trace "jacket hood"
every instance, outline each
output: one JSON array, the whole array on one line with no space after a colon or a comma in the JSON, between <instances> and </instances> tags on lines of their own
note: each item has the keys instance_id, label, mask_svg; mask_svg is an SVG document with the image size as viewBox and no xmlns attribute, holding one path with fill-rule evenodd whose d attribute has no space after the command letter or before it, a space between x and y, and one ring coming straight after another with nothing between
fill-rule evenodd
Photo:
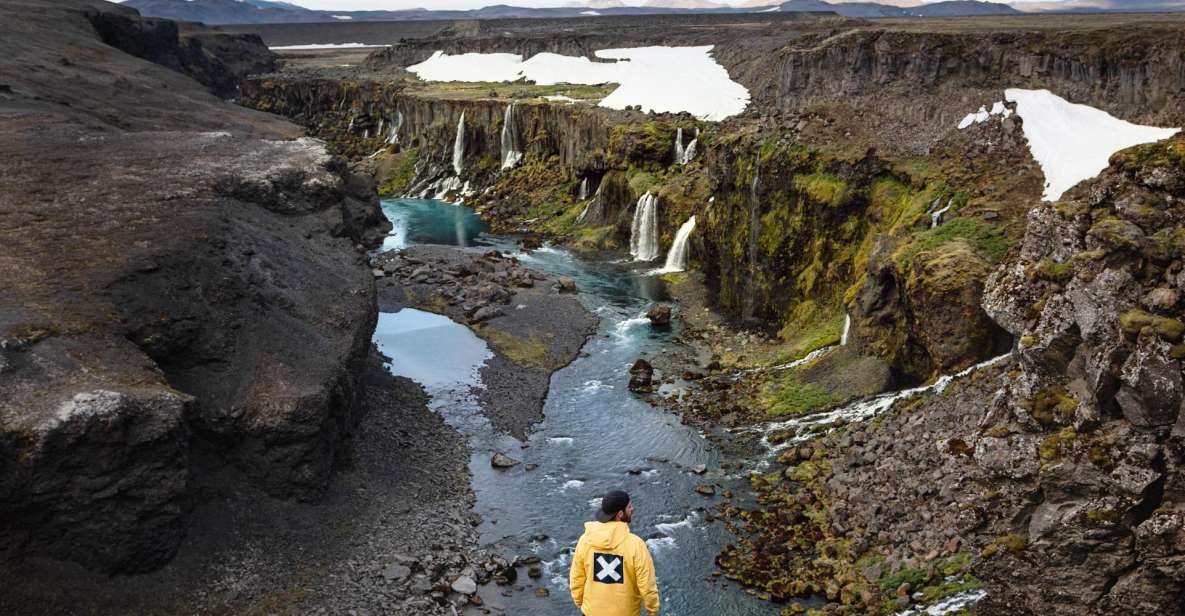
<instances>
[{"instance_id":1,"label":"jacket hood","mask_svg":"<svg viewBox=\"0 0 1185 616\"><path fill-rule=\"evenodd\" d=\"M628 524L618 521L604 523L593 521L585 522L585 534L591 547L599 549L614 549L624 541L630 534L630 529Z\"/></svg>"}]
</instances>

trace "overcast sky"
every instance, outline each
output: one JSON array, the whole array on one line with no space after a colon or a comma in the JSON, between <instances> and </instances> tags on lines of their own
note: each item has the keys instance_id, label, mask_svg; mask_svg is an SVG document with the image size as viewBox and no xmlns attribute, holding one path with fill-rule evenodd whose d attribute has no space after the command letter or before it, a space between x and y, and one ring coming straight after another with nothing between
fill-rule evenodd
<instances>
[{"instance_id":1,"label":"overcast sky","mask_svg":"<svg viewBox=\"0 0 1185 616\"><path fill-rule=\"evenodd\" d=\"M421 7L435 9L474 8L497 4L506 4L516 6L563 6L571 3L570 0L391 0L287 0L293 3L310 8L325 10L373 10L415 8ZM917 5L918 1L910 1L878 0L886 4ZM1046 2L1050 0L1014 0L1014 3L1037 2ZM626 4L644 5L644 0L627 0ZM740 5L745 0L716 0ZM829 0L834 2L855 1L857 0ZM777 4L779 0L770 0L770 4Z\"/></svg>"}]
</instances>

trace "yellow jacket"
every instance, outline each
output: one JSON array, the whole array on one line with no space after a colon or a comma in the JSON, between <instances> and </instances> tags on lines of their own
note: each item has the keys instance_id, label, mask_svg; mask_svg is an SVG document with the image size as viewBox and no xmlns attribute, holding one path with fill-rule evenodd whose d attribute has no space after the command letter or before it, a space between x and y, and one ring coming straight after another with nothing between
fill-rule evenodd
<instances>
[{"instance_id":1,"label":"yellow jacket","mask_svg":"<svg viewBox=\"0 0 1185 616\"><path fill-rule=\"evenodd\" d=\"M651 616L659 612L660 602L652 558L644 541L639 537L630 533L628 524L621 522L585 522L585 531L578 542L572 561L570 573L570 589L573 600L585 616L638 616L643 605Z\"/></svg>"}]
</instances>

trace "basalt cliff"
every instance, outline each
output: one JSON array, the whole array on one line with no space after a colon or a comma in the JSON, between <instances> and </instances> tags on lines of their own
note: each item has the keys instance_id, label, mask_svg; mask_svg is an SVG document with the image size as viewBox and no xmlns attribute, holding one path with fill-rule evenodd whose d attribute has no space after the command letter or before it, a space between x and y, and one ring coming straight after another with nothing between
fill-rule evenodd
<instances>
[{"instance_id":1,"label":"basalt cliff","mask_svg":"<svg viewBox=\"0 0 1185 616\"><path fill-rule=\"evenodd\" d=\"M857 22L815 17L731 16L707 23L684 21L617 32L609 18L581 20L559 35L532 22L465 23L377 51L359 67L333 72L292 67L244 82L244 104L290 117L377 178L385 194L446 198L472 205L497 229L539 235L588 250L627 249L640 204L656 199L659 245L664 253L683 224L696 216L689 271L665 276L678 297L704 293L704 303L728 325L702 327L687 308L688 337L712 348L713 359L683 374L704 379L699 401L674 403L689 419L739 427L842 408L853 400L917 385L869 423L809 423L765 436L780 452L778 472L752 476L760 509L723 508L741 538L717 560L724 573L797 613L822 596L825 613L886 613L951 597L981 599L976 613L1141 613L1182 610L1180 483L1181 313L1179 274L1180 139L1118 153L1107 171L1053 203L1042 203L1043 176L1024 133L1024 121L1010 112L960 130L963 116L1001 100L1005 88L1045 89L1132 122L1177 126L1185 124L1182 21L1131 17L1100 25L1079 18L984 21ZM747 112L722 122L588 105L607 93L598 86L540 86L529 83L422 83L405 71L438 51L589 54L598 49L648 44L715 46L714 56L754 97Z\"/></svg>"}]
</instances>

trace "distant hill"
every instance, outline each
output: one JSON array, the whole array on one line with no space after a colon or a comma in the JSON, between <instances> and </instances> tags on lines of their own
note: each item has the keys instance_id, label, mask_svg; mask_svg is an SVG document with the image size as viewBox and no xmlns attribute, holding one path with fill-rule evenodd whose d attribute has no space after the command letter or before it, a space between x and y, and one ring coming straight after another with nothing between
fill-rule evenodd
<instances>
[{"instance_id":1,"label":"distant hill","mask_svg":"<svg viewBox=\"0 0 1185 616\"><path fill-rule=\"evenodd\" d=\"M916 16L933 17L992 15L1018 15L1023 13L1009 5L1000 3L971 0L951 0L928 4L908 9L909 13Z\"/></svg>"},{"instance_id":2,"label":"distant hill","mask_svg":"<svg viewBox=\"0 0 1185 616\"><path fill-rule=\"evenodd\" d=\"M906 8L874 2L828 2L824 0L790 0L779 4L774 0L764 5L757 1L740 6L726 6L715 0L649 0L645 6L626 6L619 0L592 0L551 8L539 8L495 5L473 10L443 10L417 9L386 11L317 11L279 0L127 0L123 5L137 9L142 15L213 24L290 23L308 23L340 21L438 20L522 18L557 18L580 17L594 11L599 15L624 15L756 12L767 11L790 12L830 12L847 17L866 18L889 17L945 17L1022 14L1022 12L1007 4L972 0L950 0ZM1185 10L1185 0L1092 0L1098 2L1106 2L1104 6L1084 7L1073 1L1067 3L1063 12L1084 12L1166 10Z\"/></svg>"}]
</instances>

